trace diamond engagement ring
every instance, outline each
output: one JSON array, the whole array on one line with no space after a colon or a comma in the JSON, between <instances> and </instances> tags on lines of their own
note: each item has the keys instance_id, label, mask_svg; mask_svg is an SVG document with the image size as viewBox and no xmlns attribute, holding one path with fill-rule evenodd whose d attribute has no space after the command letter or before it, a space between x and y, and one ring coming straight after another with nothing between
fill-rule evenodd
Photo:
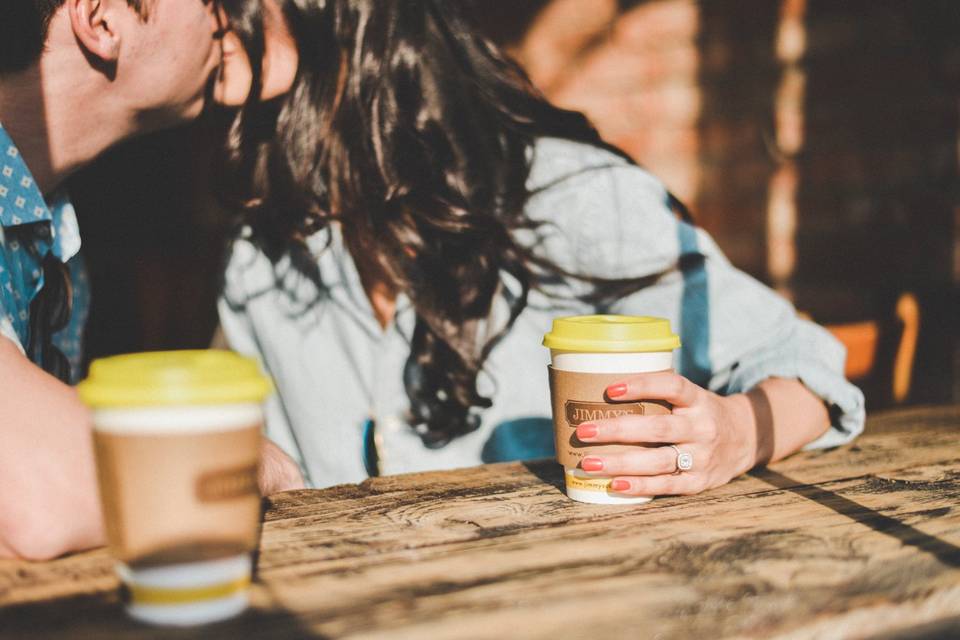
<instances>
[{"instance_id":1,"label":"diamond engagement ring","mask_svg":"<svg viewBox=\"0 0 960 640\"><path fill-rule=\"evenodd\" d=\"M669 447L673 448L677 455L676 462L676 469L675 474L678 474L684 471L690 471L693 467L693 455L687 452L683 452L675 445L670 444Z\"/></svg>"}]
</instances>

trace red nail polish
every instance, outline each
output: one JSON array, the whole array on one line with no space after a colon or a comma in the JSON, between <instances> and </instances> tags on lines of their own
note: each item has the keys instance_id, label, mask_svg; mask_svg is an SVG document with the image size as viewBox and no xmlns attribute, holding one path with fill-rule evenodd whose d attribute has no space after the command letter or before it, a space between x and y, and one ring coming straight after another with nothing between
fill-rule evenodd
<instances>
[{"instance_id":1,"label":"red nail polish","mask_svg":"<svg viewBox=\"0 0 960 640\"><path fill-rule=\"evenodd\" d=\"M608 387L606 391L606 395L610 398L614 398L622 396L627 393L627 384L620 384L612 385Z\"/></svg>"},{"instance_id":2,"label":"red nail polish","mask_svg":"<svg viewBox=\"0 0 960 640\"><path fill-rule=\"evenodd\" d=\"M582 462L581 461L581 466L584 471L593 472L602 471L604 466L602 460L597 458L584 458Z\"/></svg>"},{"instance_id":3,"label":"red nail polish","mask_svg":"<svg viewBox=\"0 0 960 640\"><path fill-rule=\"evenodd\" d=\"M582 439L587 438L591 438L596 437L598 433L598 429L597 425L590 423L583 423L577 427L576 433L578 438Z\"/></svg>"},{"instance_id":4,"label":"red nail polish","mask_svg":"<svg viewBox=\"0 0 960 640\"><path fill-rule=\"evenodd\" d=\"M630 489L630 482L626 480L621 479L617 479L612 481L611 486L611 490L618 492L626 491Z\"/></svg>"}]
</instances>

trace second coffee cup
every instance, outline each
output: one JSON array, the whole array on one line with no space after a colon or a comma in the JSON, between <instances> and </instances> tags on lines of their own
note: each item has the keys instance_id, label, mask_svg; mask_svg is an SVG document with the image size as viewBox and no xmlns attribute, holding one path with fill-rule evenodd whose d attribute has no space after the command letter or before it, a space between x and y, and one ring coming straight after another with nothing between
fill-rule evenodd
<instances>
[{"instance_id":1,"label":"second coffee cup","mask_svg":"<svg viewBox=\"0 0 960 640\"><path fill-rule=\"evenodd\" d=\"M551 350L551 365L549 370L557 459L564 466L567 496L577 501L601 504L634 504L648 502L652 497L629 496L610 491L612 479L584 472L579 466L585 456L621 451L638 445L590 444L579 441L575 430L581 423L632 414L643 415L670 413L670 405L654 401L612 402L604 394L608 386L636 374L673 370L673 351L680 346L679 337L673 333L667 319L642 316L591 315L559 318L554 320L551 332L544 337L544 345Z\"/></svg>"},{"instance_id":2,"label":"second coffee cup","mask_svg":"<svg viewBox=\"0 0 960 640\"><path fill-rule=\"evenodd\" d=\"M257 544L260 504L257 478L263 416L261 404L272 388L255 361L227 352L210 350L131 354L94 361L89 378L78 387L81 397L93 410L95 455L107 536L124 588L126 611L136 619L153 624L183 626L203 624L235 616L247 607L251 569L251 552Z\"/></svg>"}]
</instances>

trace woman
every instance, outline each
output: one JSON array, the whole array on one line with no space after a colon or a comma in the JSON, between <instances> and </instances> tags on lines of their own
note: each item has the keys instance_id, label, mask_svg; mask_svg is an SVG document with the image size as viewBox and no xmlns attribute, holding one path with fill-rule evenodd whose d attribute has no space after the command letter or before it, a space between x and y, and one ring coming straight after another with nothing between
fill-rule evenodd
<instances>
[{"instance_id":1,"label":"woman","mask_svg":"<svg viewBox=\"0 0 960 640\"><path fill-rule=\"evenodd\" d=\"M259 357L276 382L278 392L269 414L268 434L294 457L315 486L360 480L368 475L456 467L545 453L540 436L549 433L548 353L539 343L554 316L604 312L668 317L683 339L677 374L651 374L623 380L618 398L659 398L675 405L671 416L614 419L580 427L582 440L677 444L694 455L694 469L678 475L675 449L664 446L586 460L583 467L616 478L615 487L627 495L690 494L724 484L757 464L779 459L805 446L835 446L863 430L863 394L843 379L843 349L822 329L799 319L788 303L732 266L659 181L601 140L582 114L556 109L537 94L521 71L473 28L454 3L431 0L281 0L266 4L265 37L254 8L233 20L238 38L228 44L220 95L226 103L244 102L230 135L230 164L236 192L245 204L243 231L232 247L220 309L222 326L232 348Z\"/></svg>"}]
</instances>

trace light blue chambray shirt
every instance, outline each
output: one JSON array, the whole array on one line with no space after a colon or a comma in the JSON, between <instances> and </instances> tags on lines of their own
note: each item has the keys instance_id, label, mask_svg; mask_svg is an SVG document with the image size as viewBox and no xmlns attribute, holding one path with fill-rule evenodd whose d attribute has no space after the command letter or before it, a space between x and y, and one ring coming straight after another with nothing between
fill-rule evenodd
<instances>
[{"instance_id":1,"label":"light blue chambray shirt","mask_svg":"<svg viewBox=\"0 0 960 640\"><path fill-rule=\"evenodd\" d=\"M81 245L77 218L74 208L64 194L54 197L48 205L12 139L0 124L0 335L12 341L23 351L29 343L29 320L30 304L44 286L42 263L47 254L51 254L68 265L72 280L73 308L69 324L54 336L54 343L70 361L74 382L80 372L82 357L82 334L88 313L90 294L89 285L80 250Z\"/></svg>"},{"instance_id":2,"label":"light blue chambray shirt","mask_svg":"<svg viewBox=\"0 0 960 640\"><path fill-rule=\"evenodd\" d=\"M664 185L647 172L606 151L565 140L546 138L536 143L528 186L533 193L525 210L530 219L545 223L536 231L517 232L514 238L570 273L611 278L635 278L666 272L656 283L601 309L583 301L584 285L567 280L530 292L529 304L490 354L479 379L479 390L493 401L492 407L481 412L481 427L439 449L427 449L404 418L409 405L402 378L416 316L407 297L398 296L395 320L385 330L377 323L353 262L336 227L319 232L310 242L316 253L322 284L321 292L283 259L275 266L245 238L236 241L219 307L223 331L233 349L257 357L276 383L277 393L268 405L267 434L298 461L315 487L363 480L367 475L371 440L377 452L383 474L455 468L496 461L553 455L547 368L550 353L540 343L555 316L603 312L666 317L680 335L683 345L674 358L678 372L721 395L745 391L769 377L798 378L831 408L832 428L809 447L825 447L846 443L862 431L865 417L863 393L844 378L845 348L823 329L798 317L793 307L770 289L733 267L707 233L675 218ZM500 298L493 307L491 327L500 326L507 307ZM517 283L505 282L503 296L509 295Z\"/></svg>"}]
</instances>

